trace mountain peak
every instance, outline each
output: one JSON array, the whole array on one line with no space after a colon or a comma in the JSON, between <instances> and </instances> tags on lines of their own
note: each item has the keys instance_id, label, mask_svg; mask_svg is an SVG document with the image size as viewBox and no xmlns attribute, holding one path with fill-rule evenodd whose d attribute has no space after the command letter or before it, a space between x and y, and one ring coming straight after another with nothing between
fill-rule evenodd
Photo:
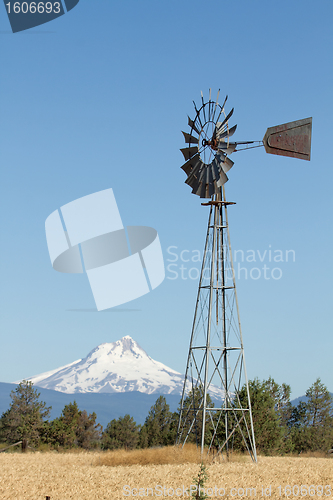
<instances>
[{"instance_id":1,"label":"mountain peak","mask_svg":"<svg viewBox=\"0 0 333 500\"><path fill-rule=\"evenodd\" d=\"M136 341L135 341L128 335L125 336L120 339L120 340L113 343L118 345L121 344L124 351L131 350L129 351L136 350L134 351L139 350L145 353L146 354L144 350L138 345Z\"/></svg>"},{"instance_id":2,"label":"mountain peak","mask_svg":"<svg viewBox=\"0 0 333 500\"><path fill-rule=\"evenodd\" d=\"M114 342L103 343L91 350L86 357L78 361L54 370L29 378L33 383L41 387L68 393L101 392L120 392L137 391L150 394L154 393L175 394L180 394L183 382L183 376L179 373L163 364L151 358L131 336L127 335Z\"/></svg>"},{"instance_id":3,"label":"mountain peak","mask_svg":"<svg viewBox=\"0 0 333 500\"><path fill-rule=\"evenodd\" d=\"M101 344L92 350L85 359L91 357L102 356L104 352L107 355L112 355L114 357L132 356L136 358L140 357L145 358L151 359L148 355L134 339L128 335L126 335L119 340L111 343L105 343Z\"/></svg>"},{"instance_id":4,"label":"mountain peak","mask_svg":"<svg viewBox=\"0 0 333 500\"><path fill-rule=\"evenodd\" d=\"M37 386L70 394L77 393L108 393L137 391L148 394L182 394L184 376L163 364L151 358L134 339L127 335L112 343L102 343L89 352L86 357L57 369L40 374L28 379ZM221 389L211 387L210 393L212 397L222 395Z\"/></svg>"}]
</instances>

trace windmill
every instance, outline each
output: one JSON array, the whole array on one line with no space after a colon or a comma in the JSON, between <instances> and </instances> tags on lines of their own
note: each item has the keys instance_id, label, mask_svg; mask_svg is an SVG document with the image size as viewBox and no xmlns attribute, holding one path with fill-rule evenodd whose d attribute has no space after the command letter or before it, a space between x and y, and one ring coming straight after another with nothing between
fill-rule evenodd
<instances>
[{"instance_id":1,"label":"windmill","mask_svg":"<svg viewBox=\"0 0 333 500\"><path fill-rule=\"evenodd\" d=\"M257 459L249 386L246 370L244 350L230 240L227 207L236 203L227 201L224 184L228 181L227 174L234 164L230 157L233 152L263 146L268 153L310 160L312 118L295 121L267 129L263 141L232 142L231 139L238 125L228 126L234 111L233 107L226 115L225 107L227 96L221 106L218 92L216 101L211 100L211 90L209 90L209 99L205 102L201 91L201 104L198 108L194 102L195 116L193 120L188 116L189 132L182 132L187 146L181 150L186 162L181 166L187 177L185 181L192 189L192 193L209 200L201 204L210 208L202 263L181 401L177 435L177 443L183 445L192 439L201 449L201 453L213 451L228 458L235 444L247 451L255 463ZM219 394L216 405L212 403L210 394Z\"/></svg>"}]
</instances>

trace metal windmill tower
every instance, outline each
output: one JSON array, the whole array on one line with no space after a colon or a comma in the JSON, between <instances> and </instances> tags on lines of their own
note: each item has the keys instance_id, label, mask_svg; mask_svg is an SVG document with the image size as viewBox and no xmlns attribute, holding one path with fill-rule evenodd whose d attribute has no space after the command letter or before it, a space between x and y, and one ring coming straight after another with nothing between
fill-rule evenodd
<instances>
[{"instance_id":1,"label":"metal windmill tower","mask_svg":"<svg viewBox=\"0 0 333 500\"><path fill-rule=\"evenodd\" d=\"M187 147L181 150L186 161L181 167L187 175L186 183L192 187L192 193L210 200L202 205L209 207L208 225L185 375L176 443L184 445L188 440L195 441L203 453L205 448L229 455L235 442L247 450L254 462L257 459L249 386L247 378L242 334L237 297L228 222L227 207L235 203L226 200L224 185L228 178L226 174L235 163L228 157L232 152L265 145L266 152L310 160L312 118L308 118L267 129L263 141L231 142L230 138L236 130L237 125L229 128L229 121L233 114L234 108L226 115L225 108L227 96L221 106L218 102L219 92L216 101L211 101L211 91L209 91L209 99L206 103L201 92L202 103L198 109L194 102L195 114L194 121L188 117L189 133L183 133ZM218 401L217 405L212 404L211 397Z\"/></svg>"}]
</instances>

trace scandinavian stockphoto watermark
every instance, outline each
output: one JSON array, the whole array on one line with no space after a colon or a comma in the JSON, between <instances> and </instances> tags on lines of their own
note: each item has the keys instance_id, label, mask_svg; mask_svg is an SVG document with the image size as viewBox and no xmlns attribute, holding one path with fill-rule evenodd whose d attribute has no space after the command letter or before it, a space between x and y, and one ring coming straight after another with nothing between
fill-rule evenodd
<instances>
[{"instance_id":1,"label":"scandinavian stockphoto watermark","mask_svg":"<svg viewBox=\"0 0 333 500\"><path fill-rule=\"evenodd\" d=\"M234 267L235 280L280 280L283 275L282 265L293 263L297 260L295 250L289 249L287 250L275 249L269 244L266 249L260 250L249 249L247 250L235 250L232 255ZM181 249L174 245L167 247L166 268L166 278L170 280L198 280L200 276L203 254L198 250ZM230 262L225 269L225 283L233 282L232 268ZM204 279L208 279L210 275L210 254L206 258L206 264L203 275Z\"/></svg>"},{"instance_id":2,"label":"scandinavian stockphoto watermark","mask_svg":"<svg viewBox=\"0 0 333 500\"><path fill-rule=\"evenodd\" d=\"M163 256L157 231L153 228L145 226L124 226L118 208L112 188L85 196L64 205L50 214L46 220L45 227L47 243L52 266L56 271L64 273L86 273L88 278L98 311L108 309L128 302L148 293L163 282L165 275Z\"/></svg>"},{"instance_id":3,"label":"scandinavian stockphoto watermark","mask_svg":"<svg viewBox=\"0 0 333 500\"><path fill-rule=\"evenodd\" d=\"M129 485L123 485L123 496L128 497L179 497L210 498L214 497L219 498L227 497L236 498L262 498L271 497L275 498L280 497L288 498L303 497L331 497L332 493L332 485L303 485L292 484L290 485L261 485L257 487L244 486L240 487L237 486L229 488L220 486L206 487L205 488L195 485L186 486L182 485L172 487L160 485L156 485L153 487L132 487Z\"/></svg>"},{"instance_id":4,"label":"scandinavian stockphoto watermark","mask_svg":"<svg viewBox=\"0 0 333 500\"><path fill-rule=\"evenodd\" d=\"M79 2L79 0L50 0L46 1L26 0L4 0L4 4L6 9L7 14L13 33L15 33L36 27L49 22L71 11Z\"/></svg>"},{"instance_id":5,"label":"scandinavian stockphoto watermark","mask_svg":"<svg viewBox=\"0 0 333 500\"><path fill-rule=\"evenodd\" d=\"M242 497L246 496L253 497L257 497L257 492L256 488L235 488L227 489L220 486L216 486L208 488L199 486L193 484L189 486L182 485L171 487L157 484L153 487L132 487L128 485L123 485L123 496L128 497L137 497L135 496L143 497L147 496L166 497L194 497L198 498L213 497L223 497L227 496Z\"/></svg>"}]
</instances>

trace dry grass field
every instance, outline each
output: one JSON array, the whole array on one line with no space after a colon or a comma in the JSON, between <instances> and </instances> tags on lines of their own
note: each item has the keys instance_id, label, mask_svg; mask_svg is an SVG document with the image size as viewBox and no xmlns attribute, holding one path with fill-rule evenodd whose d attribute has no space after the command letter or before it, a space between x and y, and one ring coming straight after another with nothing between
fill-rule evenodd
<instances>
[{"instance_id":1,"label":"dry grass field","mask_svg":"<svg viewBox=\"0 0 333 500\"><path fill-rule=\"evenodd\" d=\"M189 488L199 470L196 452L191 450L181 456L172 448L165 450L146 450L145 454L139 450L135 452L83 452L77 453L39 452L22 454L18 453L0 453L0 500L45 500L47 495L53 500L113 500L136 497L175 498L190 498ZM304 485L302 491L305 498L333 498L333 459L313 457L259 457L258 464L254 464L245 456L236 456L229 462L207 464L209 477L206 486L208 495L214 498L263 498L267 496L272 499L301 497L300 485ZM292 486L290 491L287 487L286 496L284 489L287 485ZM316 489L308 489L313 484ZM324 487L330 485L331 489Z\"/></svg>"}]
</instances>

